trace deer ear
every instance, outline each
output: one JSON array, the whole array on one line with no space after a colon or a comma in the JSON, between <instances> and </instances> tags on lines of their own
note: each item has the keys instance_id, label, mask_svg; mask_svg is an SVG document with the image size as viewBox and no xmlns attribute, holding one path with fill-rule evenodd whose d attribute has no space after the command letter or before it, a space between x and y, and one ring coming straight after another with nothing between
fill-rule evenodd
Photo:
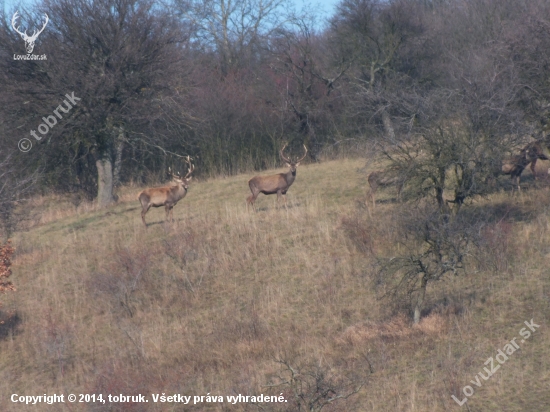
<instances>
[{"instance_id":1,"label":"deer ear","mask_svg":"<svg viewBox=\"0 0 550 412\"><path fill-rule=\"evenodd\" d=\"M301 164L300 163L301 162L296 163L295 167L297 167Z\"/></svg>"},{"instance_id":2,"label":"deer ear","mask_svg":"<svg viewBox=\"0 0 550 412\"><path fill-rule=\"evenodd\" d=\"M192 178L192 176L186 179L188 183Z\"/></svg>"},{"instance_id":3,"label":"deer ear","mask_svg":"<svg viewBox=\"0 0 550 412\"><path fill-rule=\"evenodd\" d=\"M291 164L287 162L285 162L286 166L290 168L291 168Z\"/></svg>"}]
</instances>

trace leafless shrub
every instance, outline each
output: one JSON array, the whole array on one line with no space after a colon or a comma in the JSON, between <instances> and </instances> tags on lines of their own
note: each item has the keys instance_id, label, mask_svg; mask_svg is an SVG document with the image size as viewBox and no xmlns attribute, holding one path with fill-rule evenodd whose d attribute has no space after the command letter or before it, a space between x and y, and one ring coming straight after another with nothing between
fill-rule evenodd
<instances>
[{"instance_id":1,"label":"leafless shrub","mask_svg":"<svg viewBox=\"0 0 550 412\"><path fill-rule=\"evenodd\" d=\"M14 291L16 290L12 283L8 278L12 275L11 266L11 259L13 254L15 250L11 245L11 241L9 239L2 247L0 244L0 293L3 293L7 291Z\"/></svg>"},{"instance_id":2,"label":"leafless shrub","mask_svg":"<svg viewBox=\"0 0 550 412\"><path fill-rule=\"evenodd\" d=\"M501 220L495 223L489 224L481 229L481 246L484 248L483 252L482 266L499 273L506 273L510 266L510 260L512 257L512 235L513 225L505 220Z\"/></svg>"},{"instance_id":3,"label":"leafless shrub","mask_svg":"<svg viewBox=\"0 0 550 412\"><path fill-rule=\"evenodd\" d=\"M478 242L479 222L472 222L461 214L456 216L441 213L437 210L430 211L415 209L401 213L402 247L404 252L394 256L379 259L379 279L385 290L384 295L399 301L405 296L411 301L414 313L414 322L418 324L425 299L426 289L429 282L440 280L447 274L458 275L464 271L467 257L472 255L472 249Z\"/></svg>"},{"instance_id":4,"label":"leafless shrub","mask_svg":"<svg viewBox=\"0 0 550 412\"><path fill-rule=\"evenodd\" d=\"M41 325L38 331L37 335L39 339L41 352L43 356L43 360L55 379L61 379L65 376L67 367L72 366L74 361L73 350L73 344L74 338L73 329L71 325L60 322L52 313L49 309L44 314Z\"/></svg>"},{"instance_id":5,"label":"leafless shrub","mask_svg":"<svg viewBox=\"0 0 550 412\"><path fill-rule=\"evenodd\" d=\"M327 406L335 402L342 402L354 395L366 384L367 380L366 376L347 376L336 372L329 366L322 366L318 363L301 366L293 365L288 359L279 359L275 361L281 365L281 371L267 387L282 391L283 395L288 402L284 404L284 408L272 409L274 410L318 412Z\"/></svg>"},{"instance_id":6,"label":"leafless shrub","mask_svg":"<svg viewBox=\"0 0 550 412\"><path fill-rule=\"evenodd\" d=\"M349 216L345 216L341 218L340 227L341 227L357 249L361 252L366 254L370 254L374 253L374 239L373 235L374 229L373 225L363 219L357 214Z\"/></svg>"},{"instance_id":7,"label":"leafless shrub","mask_svg":"<svg viewBox=\"0 0 550 412\"><path fill-rule=\"evenodd\" d=\"M141 363L142 361L132 364L119 359L114 359L109 362L99 365L95 380L90 384L89 393L97 393L118 395L120 394L131 395L144 394L167 392L175 386L155 373L151 373L152 365ZM97 403L90 403L88 406L90 412L102 412L106 411L119 412L145 412L150 410L147 404L132 401L126 402L110 403L107 398L105 404ZM181 393L176 387L172 393ZM141 373L145 368L150 373Z\"/></svg>"},{"instance_id":8,"label":"leafless shrub","mask_svg":"<svg viewBox=\"0 0 550 412\"><path fill-rule=\"evenodd\" d=\"M163 253L170 258L170 260L177 269L179 273L173 277L176 283L183 282L183 286L191 293L195 293L197 288L201 286L204 277L204 273L194 271L189 269L190 264L194 261L199 258L200 250L200 237L198 232L194 228L190 228L185 231L177 233L173 236L163 242Z\"/></svg>"},{"instance_id":9,"label":"leafless shrub","mask_svg":"<svg viewBox=\"0 0 550 412\"><path fill-rule=\"evenodd\" d=\"M97 297L107 297L111 311L122 307L124 313L130 317L133 317L139 306L139 301L135 299L135 293L139 287L142 279L149 267L151 260L151 252L145 249L138 248L134 250L120 246L114 253L114 258L105 270L92 274L88 280L90 293Z\"/></svg>"}]
</instances>

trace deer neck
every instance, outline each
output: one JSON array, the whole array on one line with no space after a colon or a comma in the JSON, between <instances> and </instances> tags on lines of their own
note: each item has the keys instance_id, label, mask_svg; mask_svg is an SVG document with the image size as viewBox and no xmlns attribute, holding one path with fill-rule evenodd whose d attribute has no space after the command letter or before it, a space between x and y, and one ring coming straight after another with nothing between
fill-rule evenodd
<instances>
[{"instance_id":1,"label":"deer neck","mask_svg":"<svg viewBox=\"0 0 550 412\"><path fill-rule=\"evenodd\" d=\"M289 185L293 183L295 179L297 170L291 171L293 170L289 170L285 175L285 179L286 181Z\"/></svg>"},{"instance_id":2,"label":"deer neck","mask_svg":"<svg viewBox=\"0 0 550 412\"><path fill-rule=\"evenodd\" d=\"M183 198L186 194L188 189L182 184L177 184L177 186L173 187L172 191L175 197L179 199Z\"/></svg>"}]
</instances>

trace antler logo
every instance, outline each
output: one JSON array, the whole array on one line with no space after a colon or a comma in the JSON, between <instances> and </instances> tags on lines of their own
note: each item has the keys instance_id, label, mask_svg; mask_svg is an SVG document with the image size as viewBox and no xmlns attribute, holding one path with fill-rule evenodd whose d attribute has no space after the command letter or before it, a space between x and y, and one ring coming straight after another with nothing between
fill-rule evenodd
<instances>
[{"instance_id":1,"label":"antler logo","mask_svg":"<svg viewBox=\"0 0 550 412\"><path fill-rule=\"evenodd\" d=\"M21 35L22 38L25 42L25 47L28 54L32 54L35 44L35 42L38 36L45 28L49 20L48 14L44 13L45 17L45 22L40 30L35 30L32 36L28 36L26 32L21 32L17 26L16 28L16 21L19 16L17 11L13 16L11 23L13 28L17 33Z\"/></svg>"}]
</instances>

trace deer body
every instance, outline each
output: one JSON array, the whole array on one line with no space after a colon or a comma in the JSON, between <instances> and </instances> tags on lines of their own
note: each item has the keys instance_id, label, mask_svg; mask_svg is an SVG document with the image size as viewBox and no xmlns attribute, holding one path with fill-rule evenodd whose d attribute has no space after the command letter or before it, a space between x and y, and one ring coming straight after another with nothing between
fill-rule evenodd
<instances>
[{"instance_id":1,"label":"deer body","mask_svg":"<svg viewBox=\"0 0 550 412\"><path fill-rule=\"evenodd\" d=\"M139 194L138 199L140 201L142 208L141 216L146 229L147 225L145 219L145 215L151 207L158 207L165 206L166 220L170 217L170 220L173 221L173 207L182 199L186 196L188 189L188 184L192 177L189 177L194 170L194 166L190 163L188 158L189 167L187 175L183 178L178 174L174 175L170 173L173 179L174 185L146 189Z\"/></svg>"},{"instance_id":2,"label":"deer body","mask_svg":"<svg viewBox=\"0 0 550 412\"><path fill-rule=\"evenodd\" d=\"M503 161L502 168L502 173L506 175L510 175L512 180L513 184L517 185L518 191L521 191L520 184L520 177L524 169L528 166L531 161L525 148L519 155L512 156L511 158Z\"/></svg>"},{"instance_id":3,"label":"deer body","mask_svg":"<svg viewBox=\"0 0 550 412\"><path fill-rule=\"evenodd\" d=\"M305 152L304 156L294 162L284 156L283 152L286 146L286 144L280 151L281 157L290 169L288 172L267 176L256 176L249 180L248 183L250 190L252 194L247 199L247 210L250 203L255 211L254 203L258 195L262 193L266 195L277 194L277 202L279 205L281 197L284 199L286 209L287 205L286 194L296 177L296 170L300 163L300 161L304 159L307 153L307 149L304 145Z\"/></svg>"},{"instance_id":4,"label":"deer body","mask_svg":"<svg viewBox=\"0 0 550 412\"><path fill-rule=\"evenodd\" d=\"M526 157L529 161L531 163L530 168L535 180L537 179L536 173L535 169L537 160L550 160L550 151L543 140L538 140L527 145L524 149Z\"/></svg>"}]
</instances>

